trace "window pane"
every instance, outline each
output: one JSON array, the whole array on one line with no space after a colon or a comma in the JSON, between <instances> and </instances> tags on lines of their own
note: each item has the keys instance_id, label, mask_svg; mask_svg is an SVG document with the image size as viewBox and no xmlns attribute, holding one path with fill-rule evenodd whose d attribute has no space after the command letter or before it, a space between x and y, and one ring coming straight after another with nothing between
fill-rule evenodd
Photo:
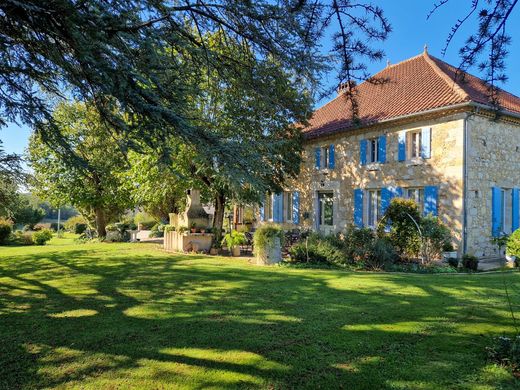
<instances>
[{"instance_id":1,"label":"window pane","mask_svg":"<svg viewBox=\"0 0 520 390\"><path fill-rule=\"evenodd\" d=\"M333 193L318 193L319 207L320 214L319 219L321 225L326 225L330 226L333 225Z\"/></svg>"}]
</instances>

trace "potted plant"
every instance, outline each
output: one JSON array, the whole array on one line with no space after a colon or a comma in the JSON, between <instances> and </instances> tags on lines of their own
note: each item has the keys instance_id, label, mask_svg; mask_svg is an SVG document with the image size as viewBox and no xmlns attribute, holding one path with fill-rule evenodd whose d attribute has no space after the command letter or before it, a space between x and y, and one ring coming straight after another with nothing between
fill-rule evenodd
<instances>
[{"instance_id":1,"label":"potted plant","mask_svg":"<svg viewBox=\"0 0 520 390\"><path fill-rule=\"evenodd\" d=\"M454 247L451 241L448 241L443 244L443 257L444 261L449 262L449 259L456 259L457 257L457 251L455 251Z\"/></svg>"},{"instance_id":2,"label":"potted plant","mask_svg":"<svg viewBox=\"0 0 520 390\"><path fill-rule=\"evenodd\" d=\"M212 245L209 252L210 255L218 255L220 251L221 248L218 242L214 241L212 244Z\"/></svg>"},{"instance_id":3,"label":"potted plant","mask_svg":"<svg viewBox=\"0 0 520 390\"><path fill-rule=\"evenodd\" d=\"M191 226L191 233L196 233L197 228L195 223L192 223Z\"/></svg>"},{"instance_id":4,"label":"potted plant","mask_svg":"<svg viewBox=\"0 0 520 390\"><path fill-rule=\"evenodd\" d=\"M253 237L254 245L253 244L256 260L257 265L266 265L279 263L282 259L282 248L285 237L285 233L281 227L276 225L266 224L259 227L255 232Z\"/></svg>"},{"instance_id":5,"label":"potted plant","mask_svg":"<svg viewBox=\"0 0 520 390\"><path fill-rule=\"evenodd\" d=\"M202 233L202 234L206 233L206 227L201 227L200 229L200 233Z\"/></svg>"},{"instance_id":6,"label":"potted plant","mask_svg":"<svg viewBox=\"0 0 520 390\"><path fill-rule=\"evenodd\" d=\"M241 233L235 230L225 235L223 239L222 243L224 243L233 256L237 257L241 255L240 245L246 244L246 239L244 233Z\"/></svg>"},{"instance_id":7,"label":"potted plant","mask_svg":"<svg viewBox=\"0 0 520 390\"><path fill-rule=\"evenodd\" d=\"M182 226L177 229L178 233L182 235L183 234L189 230L187 227L183 226Z\"/></svg>"}]
</instances>

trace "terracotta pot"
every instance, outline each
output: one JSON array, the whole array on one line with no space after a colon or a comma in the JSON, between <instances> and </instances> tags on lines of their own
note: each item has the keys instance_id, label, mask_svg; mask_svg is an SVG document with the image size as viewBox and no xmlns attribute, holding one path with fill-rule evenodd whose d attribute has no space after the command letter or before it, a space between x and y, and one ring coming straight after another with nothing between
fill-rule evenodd
<instances>
[{"instance_id":1,"label":"terracotta pot","mask_svg":"<svg viewBox=\"0 0 520 390\"><path fill-rule=\"evenodd\" d=\"M240 246L236 246L232 248L231 253L232 251L232 256L237 257L239 257L241 255L241 251Z\"/></svg>"},{"instance_id":2,"label":"terracotta pot","mask_svg":"<svg viewBox=\"0 0 520 390\"><path fill-rule=\"evenodd\" d=\"M191 233L196 233L196 229L194 228L192 228L191 231Z\"/></svg>"},{"instance_id":3,"label":"terracotta pot","mask_svg":"<svg viewBox=\"0 0 520 390\"><path fill-rule=\"evenodd\" d=\"M205 233L205 229L201 229L200 232L201 233Z\"/></svg>"},{"instance_id":4,"label":"terracotta pot","mask_svg":"<svg viewBox=\"0 0 520 390\"><path fill-rule=\"evenodd\" d=\"M209 254L212 255L218 255L219 253L219 249L217 248L210 248L210 250Z\"/></svg>"}]
</instances>

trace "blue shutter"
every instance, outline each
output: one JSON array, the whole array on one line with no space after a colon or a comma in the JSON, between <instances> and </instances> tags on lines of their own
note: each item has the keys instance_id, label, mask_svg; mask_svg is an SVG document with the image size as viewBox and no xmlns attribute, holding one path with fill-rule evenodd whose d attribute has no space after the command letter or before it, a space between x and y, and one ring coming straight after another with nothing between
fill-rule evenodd
<instances>
[{"instance_id":1,"label":"blue shutter","mask_svg":"<svg viewBox=\"0 0 520 390\"><path fill-rule=\"evenodd\" d=\"M315 165L316 169L320 169L321 167L321 148L317 147L319 148L315 148Z\"/></svg>"},{"instance_id":2,"label":"blue shutter","mask_svg":"<svg viewBox=\"0 0 520 390\"><path fill-rule=\"evenodd\" d=\"M329 147L329 169L334 169L335 165L335 147L332 143Z\"/></svg>"},{"instance_id":3,"label":"blue shutter","mask_svg":"<svg viewBox=\"0 0 520 390\"><path fill-rule=\"evenodd\" d=\"M298 193L297 191L292 193L292 202L293 206L292 215L292 219L294 224L299 224L299 198L299 191Z\"/></svg>"},{"instance_id":4,"label":"blue shutter","mask_svg":"<svg viewBox=\"0 0 520 390\"><path fill-rule=\"evenodd\" d=\"M403 188L399 187L395 187L394 190L394 197L397 197L402 198L404 194Z\"/></svg>"},{"instance_id":5,"label":"blue shutter","mask_svg":"<svg viewBox=\"0 0 520 390\"><path fill-rule=\"evenodd\" d=\"M499 237L501 233L502 229L502 219L503 221L502 214L502 193L500 187L493 187L492 190L492 237Z\"/></svg>"},{"instance_id":6,"label":"blue shutter","mask_svg":"<svg viewBox=\"0 0 520 390\"><path fill-rule=\"evenodd\" d=\"M382 188L384 189L381 189L381 193L380 212L381 216L383 216L390 204L391 200L393 197L393 193L390 189L386 188Z\"/></svg>"},{"instance_id":7,"label":"blue shutter","mask_svg":"<svg viewBox=\"0 0 520 390\"><path fill-rule=\"evenodd\" d=\"M274 195L273 206L273 221L276 222L283 222L283 193L279 193L281 194L276 194Z\"/></svg>"},{"instance_id":8,"label":"blue shutter","mask_svg":"<svg viewBox=\"0 0 520 390\"><path fill-rule=\"evenodd\" d=\"M398 160L401 161L405 161L406 159L406 133L403 131L398 134Z\"/></svg>"},{"instance_id":9,"label":"blue shutter","mask_svg":"<svg viewBox=\"0 0 520 390\"><path fill-rule=\"evenodd\" d=\"M431 156L431 128L422 128L421 143L421 154L422 158L430 158Z\"/></svg>"},{"instance_id":10,"label":"blue shutter","mask_svg":"<svg viewBox=\"0 0 520 390\"><path fill-rule=\"evenodd\" d=\"M512 191L512 233L520 227L519 203L520 197L520 189L518 188L513 188Z\"/></svg>"},{"instance_id":11,"label":"blue shutter","mask_svg":"<svg viewBox=\"0 0 520 390\"><path fill-rule=\"evenodd\" d=\"M359 189L355 189L354 192L354 224L358 227L363 227L363 190Z\"/></svg>"},{"instance_id":12,"label":"blue shutter","mask_svg":"<svg viewBox=\"0 0 520 390\"><path fill-rule=\"evenodd\" d=\"M366 139L362 139L359 144L360 146L360 164L362 165L366 165L366 157L367 141Z\"/></svg>"},{"instance_id":13,"label":"blue shutter","mask_svg":"<svg viewBox=\"0 0 520 390\"><path fill-rule=\"evenodd\" d=\"M379 137L378 148L378 159L380 163L385 163L386 161L386 135L383 135Z\"/></svg>"},{"instance_id":14,"label":"blue shutter","mask_svg":"<svg viewBox=\"0 0 520 390\"><path fill-rule=\"evenodd\" d=\"M424 215L432 214L434 216L438 215L438 186L426 186L424 189Z\"/></svg>"}]
</instances>

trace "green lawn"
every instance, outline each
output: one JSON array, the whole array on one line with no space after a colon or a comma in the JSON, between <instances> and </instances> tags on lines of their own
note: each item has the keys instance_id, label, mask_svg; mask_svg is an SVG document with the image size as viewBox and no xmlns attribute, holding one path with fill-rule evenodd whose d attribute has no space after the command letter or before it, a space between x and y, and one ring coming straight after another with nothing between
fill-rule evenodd
<instances>
[{"instance_id":1,"label":"green lawn","mask_svg":"<svg viewBox=\"0 0 520 390\"><path fill-rule=\"evenodd\" d=\"M503 283L515 284L520 289L520 274L433 275L364 273L252 266L242 259L166 254L152 244L76 244L69 238L54 240L45 247L0 247L0 389L48 387L94 389L244 388L465 389L519 388L520 384L507 370L487 362L485 349L493 336L514 332L505 301Z\"/></svg>"}]
</instances>

